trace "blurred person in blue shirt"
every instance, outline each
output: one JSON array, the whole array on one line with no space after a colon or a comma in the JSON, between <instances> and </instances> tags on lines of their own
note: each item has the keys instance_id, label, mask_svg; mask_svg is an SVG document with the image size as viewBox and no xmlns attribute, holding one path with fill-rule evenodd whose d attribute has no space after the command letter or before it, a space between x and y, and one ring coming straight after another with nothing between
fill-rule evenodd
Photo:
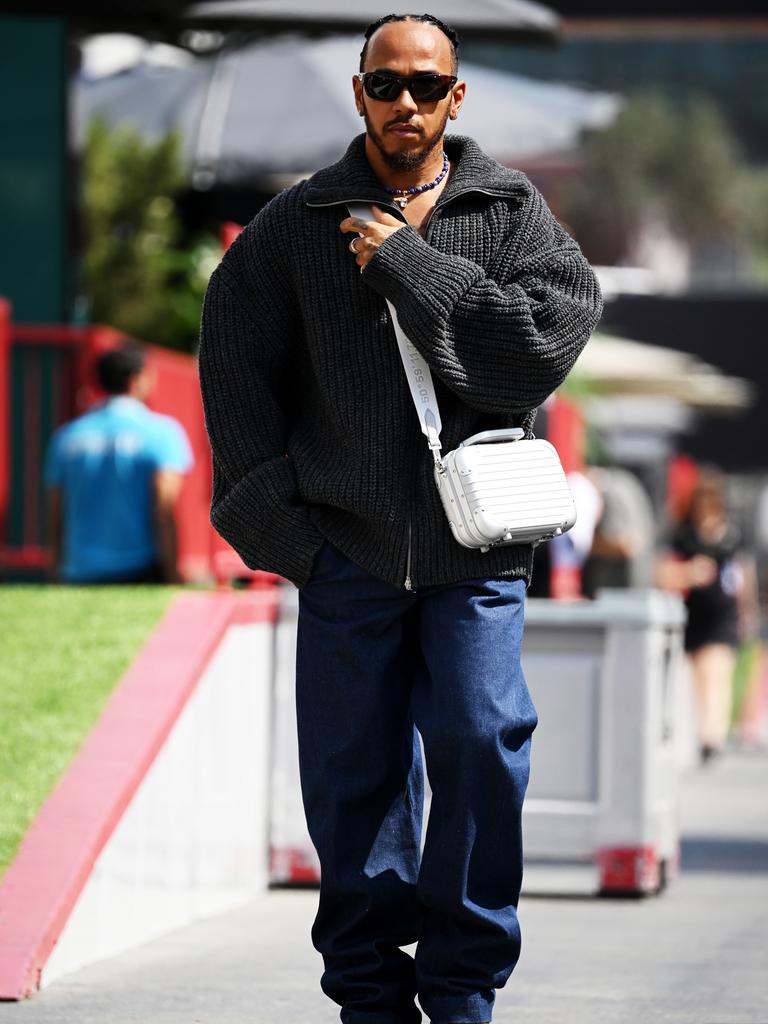
<instances>
[{"instance_id":1,"label":"blurred person in blue shirt","mask_svg":"<svg viewBox=\"0 0 768 1024\"><path fill-rule=\"evenodd\" d=\"M144 404L154 383L143 352L136 344L102 353L97 363L97 378L107 397L81 416L55 430L46 452L43 479L48 488L51 555L50 578L68 583L179 582L174 508L184 476L194 463L188 436L179 422L171 417L153 412Z\"/></svg>"}]
</instances>

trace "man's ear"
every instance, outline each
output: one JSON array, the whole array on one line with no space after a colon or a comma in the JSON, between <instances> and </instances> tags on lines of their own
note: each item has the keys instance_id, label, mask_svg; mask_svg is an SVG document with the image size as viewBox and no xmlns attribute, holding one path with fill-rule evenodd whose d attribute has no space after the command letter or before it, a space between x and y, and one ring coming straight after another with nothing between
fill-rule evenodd
<instances>
[{"instance_id":1,"label":"man's ear","mask_svg":"<svg viewBox=\"0 0 768 1024\"><path fill-rule=\"evenodd\" d=\"M451 104L449 116L451 120L455 120L458 116L459 111L464 99L466 91L466 82L462 79L454 86L451 99Z\"/></svg>"},{"instance_id":2,"label":"man's ear","mask_svg":"<svg viewBox=\"0 0 768 1024\"><path fill-rule=\"evenodd\" d=\"M352 81L356 107L357 111L360 116L364 116L365 112L362 96L362 89L360 85L359 80L353 77Z\"/></svg>"}]
</instances>

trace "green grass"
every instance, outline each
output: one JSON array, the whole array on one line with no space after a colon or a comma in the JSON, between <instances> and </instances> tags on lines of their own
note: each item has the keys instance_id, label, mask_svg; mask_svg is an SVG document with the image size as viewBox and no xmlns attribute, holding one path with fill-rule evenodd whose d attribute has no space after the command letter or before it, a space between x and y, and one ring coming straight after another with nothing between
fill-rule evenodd
<instances>
[{"instance_id":1,"label":"green grass","mask_svg":"<svg viewBox=\"0 0 768 1024\"><path fill-rule=\"evenodd\" d=\"M145 585L85 587L15 584L0 586L0 814L0 877L12 860L29 824L81 745L120 678L180 588Z\"/></svg>"}]
</instances>

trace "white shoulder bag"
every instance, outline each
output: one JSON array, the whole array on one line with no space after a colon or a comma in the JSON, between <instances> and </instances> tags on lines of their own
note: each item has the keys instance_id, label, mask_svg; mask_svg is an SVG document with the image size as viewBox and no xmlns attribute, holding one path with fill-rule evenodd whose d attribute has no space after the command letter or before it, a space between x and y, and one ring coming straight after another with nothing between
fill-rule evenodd
<instances>
[{"instance_id":1,"label":"white shoulder bag","mask_svg":"<svg viewBox=\"0 0 768 1024\"><path fill-rule=\"evenodd\" d=\"M559 535L571 528L576 520L575 504L556 450L548 441L541 439L524 439L524 429L517 427L479 432L466 439L454 450L441 456L441 421L430 367L403 331L392 303L387 299L403 364L420 425L434 459L434 478L454 538L461 545L486 551L491 547L509 544L539 543ZM368 204L350 203L348 207L352 216L373 220L372 208Z\"/></svg>"}]
</instances>

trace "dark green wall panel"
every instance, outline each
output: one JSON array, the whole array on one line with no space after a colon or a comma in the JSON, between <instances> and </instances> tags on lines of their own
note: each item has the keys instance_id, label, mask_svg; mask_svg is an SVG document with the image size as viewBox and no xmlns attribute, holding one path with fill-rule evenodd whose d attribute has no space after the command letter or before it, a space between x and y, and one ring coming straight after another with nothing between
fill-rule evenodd
<instances>
[{"instance_id":1,"label":"dark green wall panel","mask_svg":"<svg viewBox=\"0 0 768 1024\"><path fill-rule=\"evenodd\" d=\"M66 141L67 47L67 23L65 18L20 18L0 16L0 155L0 293L12 301L14 321L66 321L68 316L68 225L70 213Z\"/></svg>"}]
</instances>

